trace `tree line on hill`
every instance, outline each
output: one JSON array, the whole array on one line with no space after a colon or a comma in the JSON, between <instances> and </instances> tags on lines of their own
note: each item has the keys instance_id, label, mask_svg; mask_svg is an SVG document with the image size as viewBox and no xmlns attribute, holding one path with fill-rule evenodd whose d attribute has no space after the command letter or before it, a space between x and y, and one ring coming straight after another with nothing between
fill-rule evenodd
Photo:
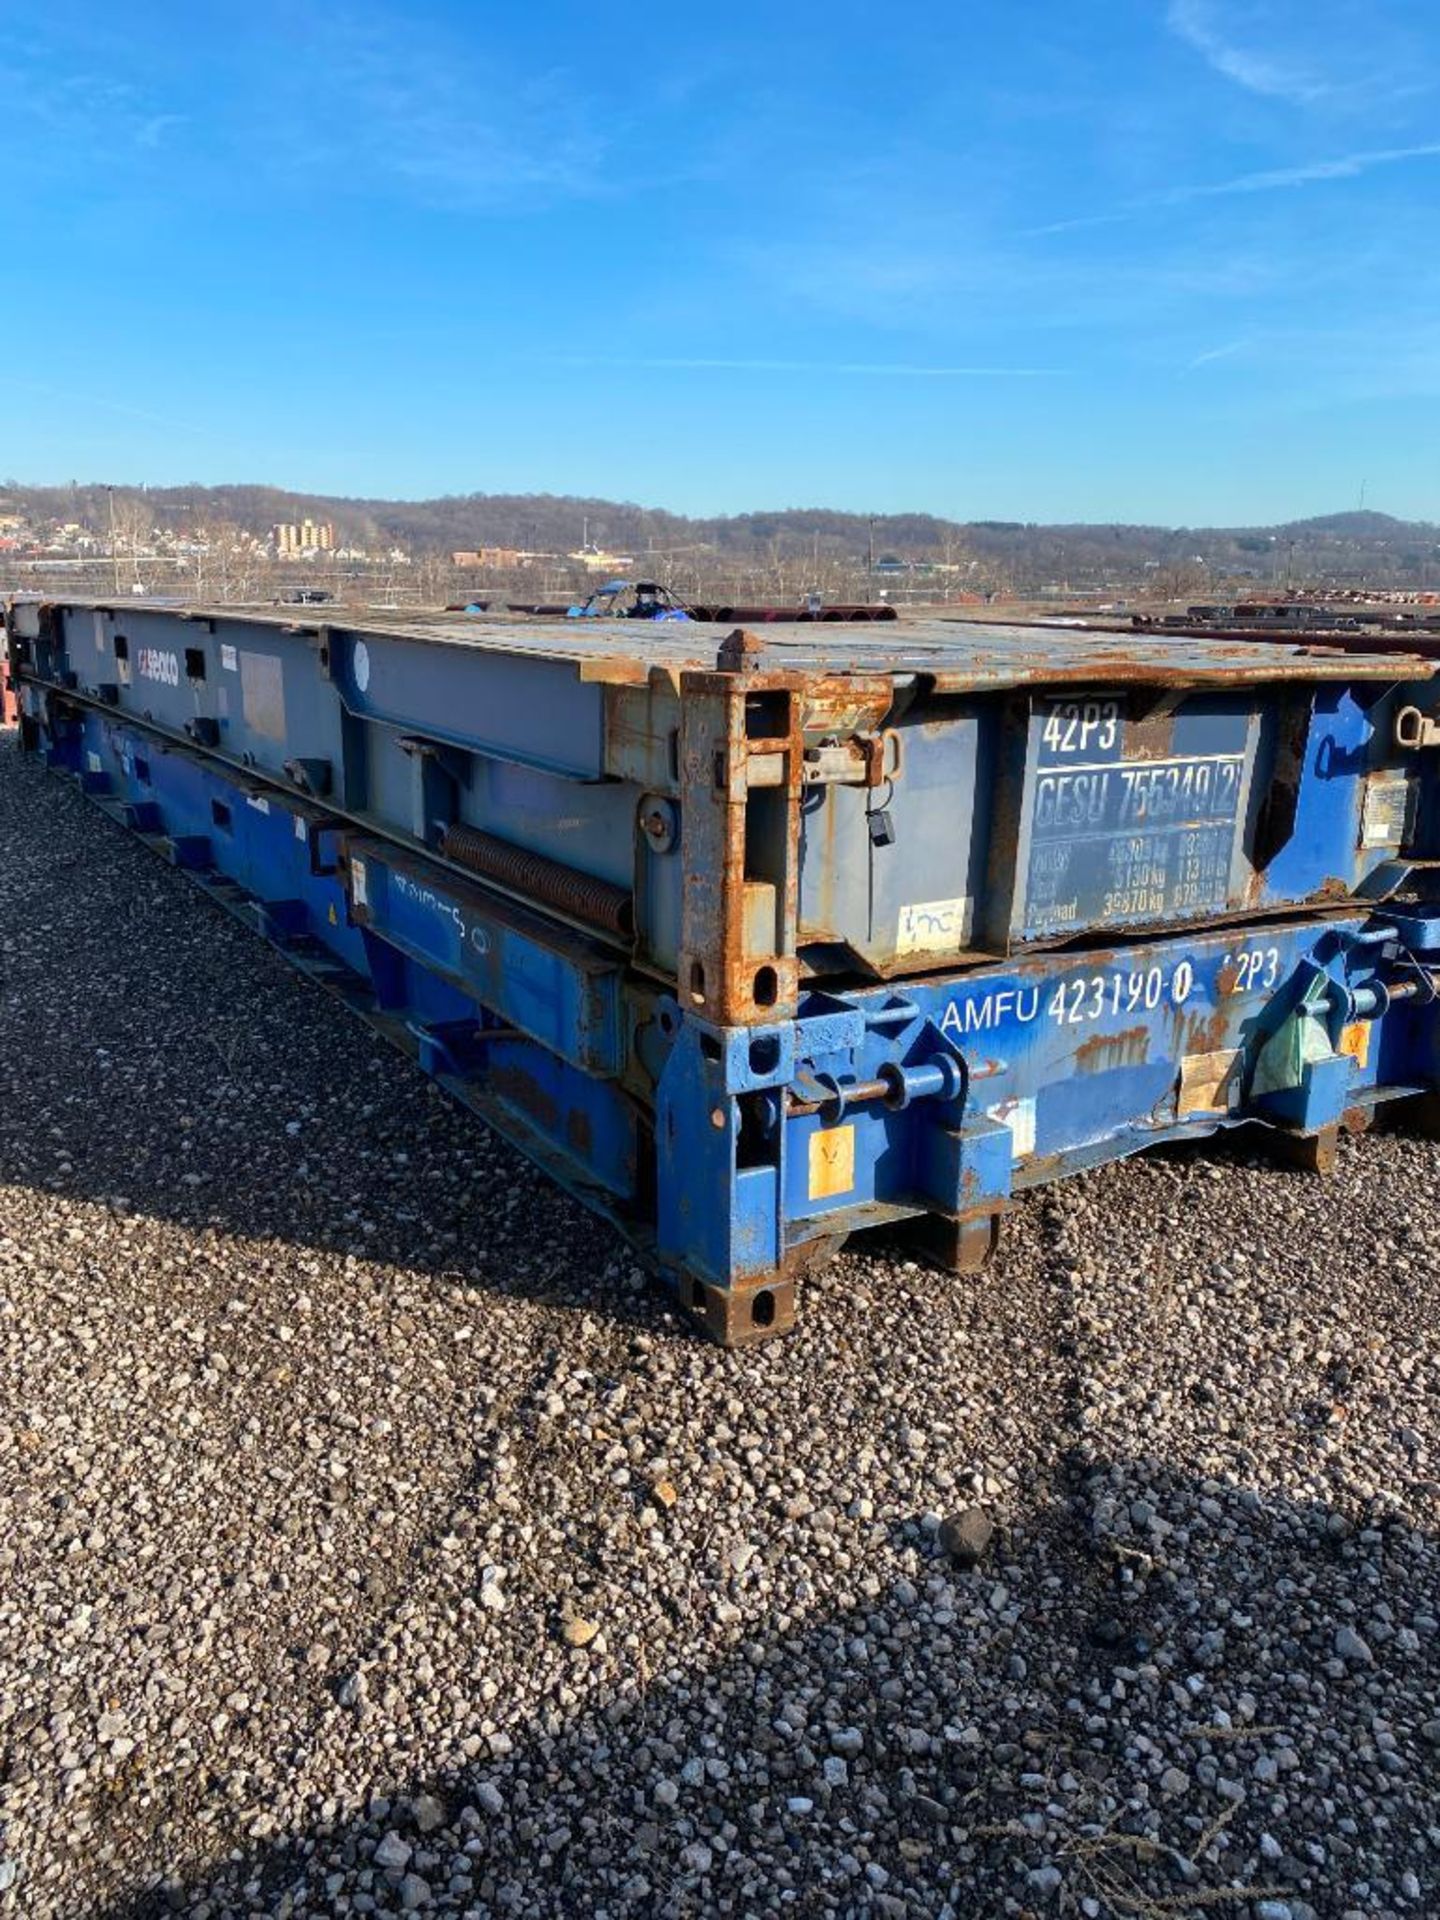
<instances>
[{"instance_id":1,"label":"tree line on hill","mask_svg":"<svg viewBox=\"0 0 1440 1920\"><path fill-rule=\"evenodd\" d=\"M1375 512L1340 513L1271 527L1183 528L1122 524L1049 525L999 520L958 522L923 513L868 515L814 507L695 518L635 504L580 497L475 493L415 501L336 497L251 485L131 489L94 483L41 488L12 480L0 486L0 515L15 515L32 525L78 523L103 536L117 500L128 522L149 514L157 526L229 526L263 539L273 525L310 519L334 525L337 543L375 551L398 546L419 560L488 546L566 555L587 536L592 545L634 557L636 569L667 577L763 576L767 568L801 579L808 561L818 579L843 571L864 577L876 562L893 573L895 561L941 569L951 581L986 593L1110 587L1196 593L1223 580L1270 592L1301 581L1420 588L1440 585L1440 528Z\"/></svg>"}]
</instances>

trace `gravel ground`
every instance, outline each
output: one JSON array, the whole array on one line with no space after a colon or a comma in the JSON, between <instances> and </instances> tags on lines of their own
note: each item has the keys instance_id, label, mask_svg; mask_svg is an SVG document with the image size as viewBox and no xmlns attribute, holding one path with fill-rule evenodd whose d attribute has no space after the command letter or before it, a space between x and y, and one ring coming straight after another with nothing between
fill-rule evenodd
<instances>
[{"instance_id":1,"label":"gravel ground","mask_svg":"<svg viewBox=\"0 0 1440 1920\"><path fill-rule=\"evenodd\" d=\"M806 1288L796 1337L743 1355L698 1345L616 1241L268 951L0 740L0 1914L28 1919L419 1914L628 1916L700 1914L1422 1916L1440 1912L1436 1147L1390 1134L1347 1143L1328 1185L1231 1151L1164 1154L1070 1182L1020 1209L994 1275L962 1285L877 1253L849 1254Z\"/></svg>"}]
</instances>

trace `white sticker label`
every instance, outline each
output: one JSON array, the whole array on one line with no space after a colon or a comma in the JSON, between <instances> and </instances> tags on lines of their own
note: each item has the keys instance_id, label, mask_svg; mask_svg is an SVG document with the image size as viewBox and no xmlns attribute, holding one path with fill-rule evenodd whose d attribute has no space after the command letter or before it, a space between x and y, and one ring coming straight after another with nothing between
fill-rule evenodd
<instances>
[{"instance_id":1,"label":"white sticker label","mask_svg":"<svg viewBox=\"0 0 1440 1920\"><path fill-rule=\"evenodd\" d=\"M236 646L223 643L220 650L222 670L238 671L238 658Z\"/></svg>"},{"instance_id":2,"label":"white sticker label","mask_svg":"<svg viewBox=\"0 0 1440 1920\"><path fill-rule=\"evenodd\" d=\"M268 815L270 811L270 803L266 797L259 795L249 795L246 803L253 809L260 813Z\"/></svg>"},{"instance_id":3,"label":"white sticker label","mask_svg":"<svg viewBox=\"0 0 1440 1920\"><path fill-rule=\"evenodd\" d=\"M99 755L91 750L86 752L87 769L93 774L100 774L103 769L103 764Z\"/></svg>"},{"instance_id":4,"label":"white sticker label","mask_svg":"<svg viewBox=\"0 0 1440 1920\"><path fill-rule=\"evenodd\" d=\"M1372 775L1366 782L1362 807L1362 847L1366 849L1400 847L1406 839L1411 809L1412 789L1410 780L1404 775Z\"/></svg>"},{"instance_id":5,"label":"white sticker label","mask_svg":"<svg viewBox=\"0 0 1440 1920\"><path fill-rule=\"evenodd\" d=\"M362 694L367 690L370 679L370 657L367 644L362 640L357 640L354 646L352 659L355 684Z\"/></svg>"},{"instance_id":6,"label":"white sticker label","mask_svg":"<svg viewBox=\"0 0 1440 1920\"><path fill-rule=\"evenodd\" d=\"M294 819L294 835L297 840L304 841L307 837L307 830L306 823L303 817L297 815Z\"/></svg>"},{"instance_id":7,"label":"white sticker label","mask_svg":"<svg viewBox=\"0 0 1440 1920\"><path fill-rule=\"evenodd\" d=\"M896 955L935 952L949 952L964 946L969 933L971 902L968 896L954 899L908 904L902 907L897 928Z\"/></svg>"},{"instance_id":8,"label":"white sticker label","mask_svg":"<svg viewBox=\"0 0 1440 1920\"><path fill-rule=\"evenodd\" d=\"M365 863L359 859L351 861L351 881L353 898L356 905L362 907L368 906L367 873Z\"/></svg>"}]
</instances>

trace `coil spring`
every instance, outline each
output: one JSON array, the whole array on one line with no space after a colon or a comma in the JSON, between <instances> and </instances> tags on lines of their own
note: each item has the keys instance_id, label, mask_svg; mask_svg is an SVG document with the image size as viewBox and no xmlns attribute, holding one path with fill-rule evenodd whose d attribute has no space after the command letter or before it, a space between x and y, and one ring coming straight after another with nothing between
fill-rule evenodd
<instances>
[{"instance_id":1,"label":"coil spring","mask_svg":"<svg viewBox=\"0 0 1440 1920\"><path fill-rule=\"evenodd\" d=\"M521 848L475 828L455 824L446 830L440 847L445 856L481 876L492 879L514 893L559 910L604 931L629 938L633 933L633 905L629 891L545 856Z\"/></svg>"}]
</instances>

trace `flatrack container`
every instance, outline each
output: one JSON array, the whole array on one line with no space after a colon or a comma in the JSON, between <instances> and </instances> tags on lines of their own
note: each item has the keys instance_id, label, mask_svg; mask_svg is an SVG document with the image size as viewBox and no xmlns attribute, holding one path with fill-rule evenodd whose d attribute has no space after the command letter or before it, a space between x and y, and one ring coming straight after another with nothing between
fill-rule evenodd
<instances>
[{"instance_id":1,"label":"flatrack container","mask_svg":"<svg viewBox=\"0 0 1440 1920\"><path fill-rule=\"evenodd\" d=\"M1337 1125L1436 1084L1431 872L1440 847L1433 754L1414 720L1440 710L1435 662L1263 646L921 622L867 631L577 624L111 604L16 603L10 612L26 742L288 952L645 1248L722 1339L746 1339L790 1324L795 1274L859 1227L906 1222L950 1265L975 1264L1017 1189L1153 1143L1254 1120L1322 1159Z\"/></svg>"},{"instance_id":2,"label":"flatrack container","mask_svg":"<svg viewBox=\"0 0 1440 1920\"><path fill-rule=\"evenodd\" d=\"M3 617L0 617L0 725L9 726L17 723L19 715L19 703L10 673L8 644Z\"/></svg>"}]
</instances>

